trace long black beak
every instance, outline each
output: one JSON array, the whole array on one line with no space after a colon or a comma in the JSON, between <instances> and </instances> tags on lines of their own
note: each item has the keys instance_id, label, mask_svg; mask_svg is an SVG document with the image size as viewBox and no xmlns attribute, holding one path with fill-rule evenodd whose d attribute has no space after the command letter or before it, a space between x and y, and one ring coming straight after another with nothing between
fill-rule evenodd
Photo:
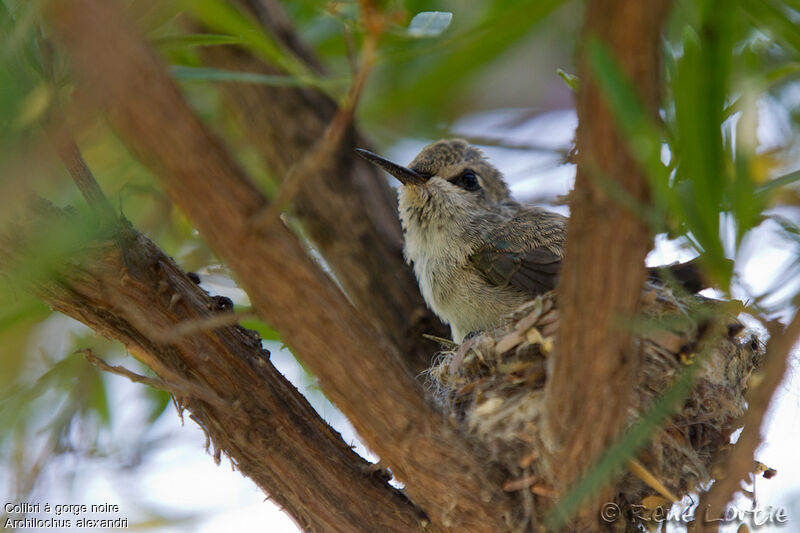
<instances>
[{"instance_id":1,"label":"long black beak","mask_svg":"<svg viewBox=\"0 0 800 533\"><path fill-rule=\"evenodd\" d=\"M397 164L369 151L358 148L354 150L364 159L380 167L404 184L424 185L428 178L406 167Z\"/></svg>"}]
</instances>

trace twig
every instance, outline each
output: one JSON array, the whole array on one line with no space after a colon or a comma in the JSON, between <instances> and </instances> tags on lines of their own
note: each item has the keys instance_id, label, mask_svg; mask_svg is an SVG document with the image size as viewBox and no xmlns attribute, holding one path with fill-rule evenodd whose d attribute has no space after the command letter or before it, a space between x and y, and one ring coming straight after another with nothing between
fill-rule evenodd
<instances>
[{"instance_id":1,"label":"twig","mask_svg":"<svg viewBox=\"0 0 800 533\"><path fill-rule=\"evenodd\" d=\"M58 100L57 87L53 57L53 47L41 32L37 32L37 38L41 52L43 71L50 89L54 93L53 104L48 117L44 122L43 126L49 138L70 175L89 205L104 221L111 222L117 221L116 213L94 177L69 131L66 123L63 119L64 115Z\"/></svg>"},{"instance_id":2,"label":"twig","mask_svg":"<svg viewBox=\"0 0 800 533\"><path fill-rule=\"evenodd\" d=\"M127 378L132 382L145 384L157 389L166 391L172 394L176 388L162 380L141 375L134 372L122 366L113 366L94 354L92 350L88 348L83 348L74 352L84 355L88 362L95 366L100 370L122 376Z\"/></svg>"},{"instance_id":3,"label":"twig","mask_svg":"<svg viewBox=\"0 0 800 533\"><path fill-rule=\"evenodd\" d=\"M567 147L562 148L545 146L540 144L528 142L508 141L501 138L482 135L458 135L472 144L531 152L536 152L556 155L560 157L565 163L571 148Z\"/></svg>"},{"instance_id":4,"label":"twig","mask_svg":"<svg viewBox=\"0 0 800 533\"><path fill-rule=\"evenodd\" d=\"M346 55L352 76L358 76L358 62L356 56L356 47L354 42L352 29L349 23L345 21L343 24L343 37L346 49Z\"/></svg>"},{"instance_id":5,"label":"twig","mask_svg":"<svg viewBox=\"0 0 800 533\"><path fill-rule=\"evenodd\" d=\"M105 221L112 222L118 220L116 213L91 172L78 147L64 127L58 128L51 125L45 127L49 137L71 177L91 208Z\"/></svg>"},{"instance_id":6,"label":"twig","mask_svg":"<svg viewBox=\"0 0 800 533\"><path fill-rule=\"evenodd\" d=\"M681 500L668 488L651 472L637 459L630 458L627 463L629 470L637 477L666 499L671 503L674 503Z\"/></svg>"},{"instance_id":7,"label":"twig","mask_svg":"<svg viewBox=\"0 0 800 533\"><path fill-rule=\"evenodd\" d=\"M158 389L163 390L174 396L205 402L219 408L228 416L241 416L234 404L225 400L210 389L188 382L181 384L167 382L161 379L144 376L136 373L120 365L114 366L94 354L90 348L84 348L75 352L83 354L86 359L100 370L128 378L132 382L145 384Z\"/></svg>"},{"instance_id":8,"label":"twig","mask_svg":"<svg viewBox=\"0 0 800 533\"><path fill-rule=\"evenodd\" d=\"M383 18L372 6L371 2L361 1L364 20L367 31L356 72L342 106L338 108L320 140L300 162L289 170L282 186L273 202L253 216L253 224L257 227L268 224L278 219L281 213L293 200L308 177L322 172L333 157L347 129L352 123L355 111L367 79L376 61L378 39L383 31Z\"/></svg>"},{"instance_id":9,"label":"twig","mask_svg":"<svg viewBox=\"0 0 800 533\"><path fill-rule=\"evenodd\" d=\"M536 474L530 474L517 479L512 479L505 482L502 486L503 490L507 492L511 492L518 491L528 488L540 479Z\"/></svg>"},{"instance_id":10,"label":"twig","mask_svg":"<svg viewBox=\"0 0 800 533\"><path fill-rule=\"evenodd\" d=\"M210 316L197 318L183 321L175 325L171 330L158 332L153 332L153 339L158 342L167 344L176 342L185 337L194 334L213 330L218 328L230 326L237 324L241 319L257 317L257 314L252 310L240 312L230 312L220 313Z\"/></svg>"},{"instance_id":11,"label":"twig","mask_svg":"<svg viewBox=\"0 0 800 533\"><path fill-rule=\"evenodd\" d=\"M761 427L765 413L769 406L775 391L782 381L788 367L788 362L792 348L800 336L800 312L797 312L789 324L781 331L777 331L777 324L767 326L771 330L771 337L768 343L761 381L752 391L748 400L748 410L744 419L744 428L737 442L720 471L726 473L724 478L717 479L711 489L700 501L698 512L701 517L700 524L695 523L698 532L711 532L717 530L718 521L705 521L706 517L713 518L732 498L739 489L739 484L753 469L754 454L762 439Z\"/></svg>"}]
</instances>

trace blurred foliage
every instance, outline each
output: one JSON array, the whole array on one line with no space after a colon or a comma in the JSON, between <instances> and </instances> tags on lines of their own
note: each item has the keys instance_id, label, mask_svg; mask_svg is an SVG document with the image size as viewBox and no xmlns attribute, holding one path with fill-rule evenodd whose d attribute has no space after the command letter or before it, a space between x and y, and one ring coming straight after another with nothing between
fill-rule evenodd
<instances>
[{"instance_id":1,"label":"blurred foliage","mask_svg":"<svg viewBox=\"0 0 800 533\"><path fill-rule=\"evenodd\" d=\"M656 232L684 240L700 254L725 293L747 296L755 309L769 315L795 300L800 287L785 290L800 274L800 228L797 215L800 107L800 4L789 0L676 0L664 42L664 98L659 121L648 117L612 54L600 42L588 42L589 61L638 162L645 169L653 192L650 206L634 205L608 176L597 176L613 196L644 217ZM562 105L580 84L571 61L583 7L578 1L535 0L386 0L376 3L384 22L376 65L358 107L359 124L384 145L410 137L429 138L446 133L458 118L481 110L518 105L546 110ZM283 3L292 21L325 67L321 74L285 49L235 0L126 0L131 16L168 64L192 106L222 137L269 197L275 195L277 183L222 104L216 89L221 82L313 87L342 102L352 80L366 32L357 1L299 0ZM14 481L11 492L31 491L49 456L70 452L90 456L112 453L111 438L117 405L108 397L109 383L120 378L101 376L75 351L92 346L102 356L124 357L121 347L93 338L72 322L68 325L18 287L14 272L6 272L1 294L9 304L0 315L0 455ZM36 250L19 273L51 275L68 255L92 237L93 221L41 129L56 108L69 109L76 89L67 61L51 44L40 19L42 0L0 0L0 167L1 229L20 218L20 199L32 191L59 205L76 206L82 224L43 229ZM186 270L198 272L206 287L248 304L229 274L181 213L176 211L155 180L101 120L77 114L76 141L110 200L137 228L154 240ZM739 283L726 258L736 258L735 269L753 253L752 229L771 223L780 239L798 253L766 294L753 294ZM224 71L202 65L199 47L240 45L284 72L277 75ZM147 428L170 404L166 394L138 386L143 413L139 454L146 455ZM782 116L780 139L764 147L757 132L778 126L760 122ZM601 478L642 440L640 434L604 462ZM273 330L255 319L243 323L269 340L280 341ZM184 22L193 17L210 30L202 35ZM663 409L644 422L648 428L664 417ZM515 120L524 124L533 114L524 108ZM61 329L44 327L62 321Z\"/></svg>"},{"instance_id":2,"label":"blurred foliage","mask_svg":"<svg viewBox=\"0 0 800 533\"><path fill-rule=\"evenodd\" d=\"M664 45L665 81L661 123L652 122L612 55L600 42L589 42L589 60L634 154L649 177L655 211L647 216L656 233L665 232L674 237L683 236L703 258L709 273L723 290L730 290L734 264L726 260L737 257L746 234L772 215L768 208L783 203L785 188L800 180L798 172L780 173L797 164L796 135L782 140L783 144L764 150L758 143L759 103L767 99L780 99L780 90L797 86L799 26L785 23L800 16L791 6L759 0L743 1L740 9L730 9L730 3L707 0L677 3ZM794 268L786 277L796 276L800 271ZM796 196L789 204L796 205ZM797 130L796 120L791 129Z\"/></svg>"},{"instance_id":3,"label":"blurred foliage","mask_svg":"<svg viewBox=\"0 0 800 533\"><path fill-rule=\"evenodd\" d=\"M800 5L767 0L742 0L738 2L699 0L677 2L664 43L665 78L661 122L652 120L609 49L595 39L587 44L587 58L634 156L646 172L651 186L652 206L630 206L651 224L654 233L667 233L673 237L683 237L700 254L710 276L729 297L737 281L733 276L736 263L727 260L745 261L752 250L742 250L746 235L770 218L782 226L782 236L798 251L798 225L770 208L787 204L792 207L797 221L797 193L787 202L781 191L798 183L800 172L781 173L798 165L796 135L781 140L779 145L765 149L759 142L759 103L771 98L780 101L780 91L790 86L797 90L797 69L800 38ZM586 497L596 492L642 445L687 394L696 365L689 367L654 407L621 437L574 487L549 515L550 525L556 527L564 522ZM785 268L768 292L749 302L754 316L763 319L780 310L797 306L798 287L772 308L760 304L788 283L796 282L800 273L800 254ZM630 202L622 190L611 190L621 201ZM600 177L604 185L614 185L606 176ZM797 133L796 119L790 128Z\"/></svg>"}]
</instances>

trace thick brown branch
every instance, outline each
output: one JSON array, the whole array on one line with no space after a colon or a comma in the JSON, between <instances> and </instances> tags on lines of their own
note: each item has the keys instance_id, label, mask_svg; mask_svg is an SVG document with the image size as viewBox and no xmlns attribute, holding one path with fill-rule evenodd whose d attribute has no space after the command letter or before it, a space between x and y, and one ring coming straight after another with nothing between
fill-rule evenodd
<instances>
[{"instance_id":1,"label":"thick brown branch","mask_svg":"<svg viewBox=\"0 0 800 533\"><path fill-rule=\"evenodd\" d=\"M717 479L709 492L701 499L696 515L701 518L696 522L694 531L703 532L717 531L720 523L717 518L724 515L724 507L740 488L740 483L754 469L754 454L762 439L761 430L763 419L775 392L785 376L792 350L800 337L800 312L798 312L786 328L781 331L773 331L767 346L764 366L760 373L760 379L748 398L748 410L744 419L744 428L736 444L720 470L725 476Z\"/></svg>"},{"instance_id":2,"label":"thick brown branch","mask_svg":"<svg viewBox=\"0 0 800 533\"><path fill-rule=\"evenodd\" d=\"M406 491L438 526L478 532L504 531L511 508L508 497L477 452L426 402L420 386L409 376L397 353L347 301L335 285L306 254L300 242L283 225L273 224L259 233L253 230L250 217L265 206L265 201L221 144L191 111L162 64L125 18L117 3L104 0L65 0L49 2L48 15L54 32L75 61L76 67L115 127L134 152L157 173L170 197L182 207L191 221L236 274L260 314L319 379L321 387L349 418L365 442L406 486Z\"/></svg>"},{"instance_id":3,"label":"thick brown branch","mask_svg":"<svg viewBox=\"0 0 800 533\"><path fill-rule=\"evenodd\" d=\"M612 200L591 176L594 169L616 180L633 197L643 202L647 200L646 184L641 171L631 157L585 59L581 57L578 62L581 85L577 100L579 123L577 135L578 169L575 187L570 199L571 216L568 229L566 256L558 290L562 313L557 341L558 353L547 392L550 417L548 423L556 448L553 464L557 465L557 482L563 490L593 463L624 426L632 388L636 357L632 356L629 330L625 325L634 314L645 277L644 260L651 243L649 232L644 222ZM609 47L650 111L655 115L659 100L661 30L668 4L667 0L652 2L631 2L623 0L593 0L588 3L582 38L596 38Z\"/></svg>"},{"instance_id":4,"label":"thick brown branch","mask_svg":"<svg viewBox=\"0 0 800 533\"><path fill-rule=\"evenodd\" d=\"M145 382L171 392L177 400L207 432L218 453L223 451L306 531L394 531L398 533L424 530L422 516L402 495L374 473L371 465L359 457L270 363L256 333L230 325L181 337L168 344L155 340L155 333L171 330L189 321L204 320L227 314L216 310L215 302L150 241L132 230L126 230L122 239L115 229L115 238L96 242L79 257L70 258L61 270L58 281L40 281L31 288L49 306L80 321L106 337L121 341L132 354L156 372L159 377ZM0 241L0 255L5 269L12 270L21 246L10 246L7 239ZM53 208L47 208L49 223L60 224L66 216ZM124 240L124 252L118 245Z\"/></svg>"},{"instance_id":5,"label":"thick brown branch","mask_svg":"<svg viewBox=\"0 0 800 533\"><path fill-rule=\"evenodd\" d=\"M292 209L352 300L398 347L415 374L427 369L438 346L422 337L423 332L447 337L447 330L425 306L412 273L403 260L401 231L396 210L396 196L383 176L372 166L354 156L354 147L369 145L350 129L327 167L303 180L302 187L293 196ZM316 89L228 83L220 86L226 102L240 122L250 142L276 177L285 178L296 165L310 154L336 113L336 103ZM272 0L241 0L262 22L267 30L313 67L317 64L310 53L300 44L279 4ZM223 69L276 74L276 70L243 49L232 47L209 47L201 50L203 59L210 65Z\"/></svg>"}]
</instances>

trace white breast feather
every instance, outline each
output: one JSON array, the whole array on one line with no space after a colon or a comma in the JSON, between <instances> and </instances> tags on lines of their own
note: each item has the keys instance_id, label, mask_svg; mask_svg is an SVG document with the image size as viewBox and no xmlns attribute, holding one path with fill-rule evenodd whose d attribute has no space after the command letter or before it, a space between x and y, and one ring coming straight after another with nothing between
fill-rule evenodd
<instances>
[{"instance_id":1,"label":"white breast feather","mask_svg":"<svg viewBox=\"0 0 800 533\"><path fill-rule=\"evenodd\" d=\"M430 221L425 228L420 228L411 212L401 207L400 218L405 231L404 252L407 260L412 263L423 296L428 306L441 318L450 325L454 341L461 342L464 336L472 331L484 330L497 324L501 318L512 311L525 300L521 295L517 298L505 289L489 285L469 263L469 256L473 251L461 235L464 229L457 220L464 220L457 217L448 217L435 223ZM401 194L401 206L404 202Z\"/></svg>"}]
</instances>

